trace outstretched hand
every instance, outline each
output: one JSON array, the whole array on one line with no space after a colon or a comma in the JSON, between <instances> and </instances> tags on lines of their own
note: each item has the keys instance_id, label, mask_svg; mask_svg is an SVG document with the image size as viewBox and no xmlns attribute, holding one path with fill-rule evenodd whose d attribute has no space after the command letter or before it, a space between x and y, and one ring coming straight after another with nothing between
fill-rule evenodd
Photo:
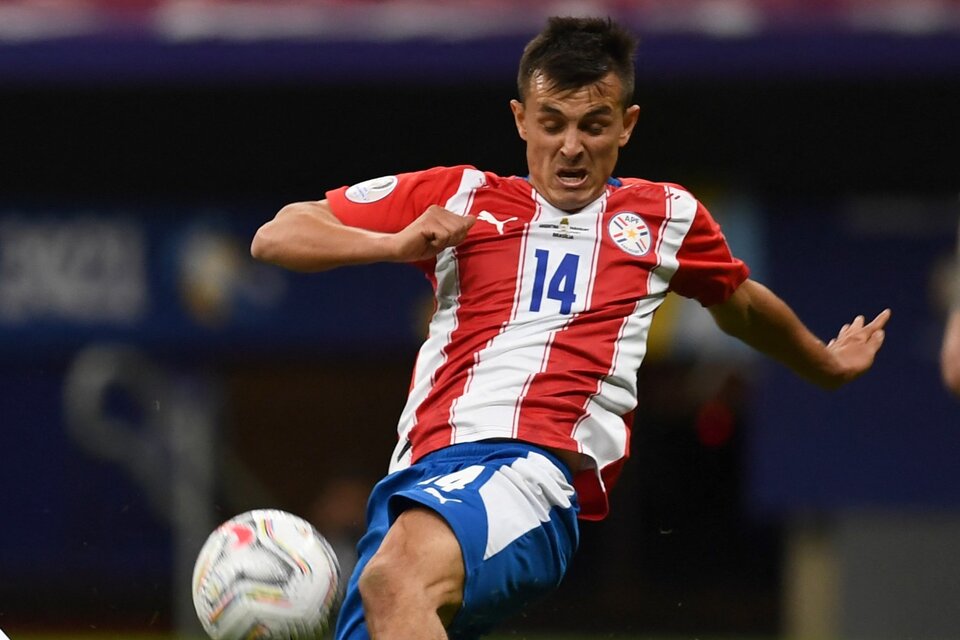
<instances>
[{"instance_id":1,"label":"outstretched hand","mask_svg":"<svg viewBox=\"0 0 960 640\"><path fill-rule=\"evenodd\" d=\"M469 215L459 215L437 205L431 205L419 217L406 227L392 236L391 241L394 245L394 260L401 262L413 262L433 258L443 249L457 245L465 239L468 232L476 221L476 217Z\"/></svg>"},{"instance_id":2,"label":"outstretched hand","mask_svg":"<svg viewBox=\"0 0 960 640\"><path fill-rule=\"evenodd\" d=\"M885 309L867 324L863 315L856 317L853 322L843 325L836 337L831 340L826 347L833 357L840 371L844 382L854 379L869 369L873 364L876 354L884 342L885 334L884 328L891 315L891 309Z\"/></svg>"}]
</instances>

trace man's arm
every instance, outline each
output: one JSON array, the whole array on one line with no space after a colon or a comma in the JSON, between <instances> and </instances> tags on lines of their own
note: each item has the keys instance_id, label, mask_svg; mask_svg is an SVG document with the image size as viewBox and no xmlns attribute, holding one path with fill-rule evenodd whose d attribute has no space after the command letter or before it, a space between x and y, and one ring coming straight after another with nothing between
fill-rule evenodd
<instances>
[{"instance_id":1,"label":"man's arm","mask_svg":"<svg viewBox=\"0 0 960 640\"><path fill-rule=\"evenodd\" d=\"M769 289L758 282L747 279L726 302L708 308L721 329L768 356L784 364L805 379L826 389L835 389L859 376L872 366L876 354L884 341L884 327L892 313L888 308L867 324L863 316L858 316L852 323L844 325L836 337L826 344L810 332L788 305Z\"/></svg>"},{"instance_id":2,"label":"man's arm","mask_svg":"<svg viewBox=\"0 0 960 640\"><path fill-rule=\"evenodd\" d=\"M943 380L949 390L960 398L960 308L955 308L950 313L946 325L941 352L941 369Z\"/></svg>"},{"instance_id":3,"label":"man's arm","mask_svg":"<svg viewBox=\"0 0 960 640\"><path fill-rule=\"evenodd\" d=\"M461 216L435 205L430 207L407 227L396 233L379 233L342 224L333 213L327 201L293 203L282 208L271 221L265 224L256 232L251 247L251 254L256 259L297 271L311 272L322 271L345 265L386 261L393 262L413 262L432 258L443 249L461 243L476 220L473 216Z\"/></svg>"}]
</instances>

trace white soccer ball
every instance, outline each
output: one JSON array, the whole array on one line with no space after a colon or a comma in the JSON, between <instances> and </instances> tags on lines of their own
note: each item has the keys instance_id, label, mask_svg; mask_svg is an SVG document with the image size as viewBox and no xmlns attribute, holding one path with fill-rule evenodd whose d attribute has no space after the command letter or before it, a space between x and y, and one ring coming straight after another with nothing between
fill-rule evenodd
<instances>
[{"instance_id":1,"label":"white soccer ball","mask_svg":"<svg viewBox=\"0 0 960 640\"><path fill-rule=\"evenodd\" d=\"M192 590L194 604L200 621L208 635L215 640L310 640L322 637L328 628L341 596L339 563L331 547L308 521L284 511L264 509L245 512L224 523L209 536L198 556L193 573Z\"/></svg>"}]
</instances>

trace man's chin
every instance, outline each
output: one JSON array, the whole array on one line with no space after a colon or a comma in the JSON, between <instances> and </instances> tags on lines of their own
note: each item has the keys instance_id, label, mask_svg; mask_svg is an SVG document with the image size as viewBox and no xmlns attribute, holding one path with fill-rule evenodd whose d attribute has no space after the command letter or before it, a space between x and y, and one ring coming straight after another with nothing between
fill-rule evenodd
<instances>
[{"instance_id":1,"label":"man's chin","mask_svg":"<svg viewBox=\"0 0 960 640\"><path fill-rule=\"evenodd\" d=\"M595 200L596 196L584 190L570 191L562 190L564 191L554 191L548 194L544 194L548 202L558 209L572 213L580 210Z\"/></svg>"}]
</instances>

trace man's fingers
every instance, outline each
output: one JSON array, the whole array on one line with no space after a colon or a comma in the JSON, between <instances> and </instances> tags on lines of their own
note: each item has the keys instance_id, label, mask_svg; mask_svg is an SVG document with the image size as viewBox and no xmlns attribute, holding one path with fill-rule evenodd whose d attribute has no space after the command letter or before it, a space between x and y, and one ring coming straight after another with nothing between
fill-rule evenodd
<instances>
[{"instance_id":1,"label":"man's fingers","mask_svg":"<svg viewBox=\"0 0 960 640\"><path fill-rule=\"evenodd\" d=\"M452 214L445 216L439 216L428 224L422 233L432 247L439 249L457 245L465 239L467 234L476 221L476 218Z\"/></svg>"},{"instance_id":2,"label":"man's fingers","mask_svg":"<svg viewBox=\"0 0 960 640\"><path fill-rule=\"evenodd\" d=\"M842 336L847 333L856 331L865 330L872 332L882 329L884 327L891 316L891 310L888 308L877 315L870 323L866 323L865 316L859 315L850 323L844 324L841 328L838 336Z\"/></svg>"},{"instance_id":3,"label":"man's fingers","mask_svg":"<svg viewBox=\"0 0 960 640\"><path fill-rule=\"evenodd\" d=\"M885 338L884 328L891 315L891 311L888 307L880 313L866 325L864 315L859 315L850 323L843 325L837 336L829 342L827 346L831 347L839 342L846 344L851 340L868 342L878 350Z\"/></svg>"},{"instance_id":4,"label":"man's fingers","mask_svg":"<svg viewBox=\"0 0 960 640\"><path fill-rule=\"evenodd\" d=\"M458 216L456 220L454 221L450 244L455 245L463 241L466 237L470 229L476 223L476 218L471 216Z\"/></svg>"},{"instance_id":5,"label":"man's fingers","mask_svg":"<svg viewBox=\"0 0 960 640\"><path fill-rule=\"evenodd\" d=\"M885 327L892 314L891 310L887 308L877 315L867 326L869 328L873 330L879 330Z\"/></svg>"}]
</instances>

